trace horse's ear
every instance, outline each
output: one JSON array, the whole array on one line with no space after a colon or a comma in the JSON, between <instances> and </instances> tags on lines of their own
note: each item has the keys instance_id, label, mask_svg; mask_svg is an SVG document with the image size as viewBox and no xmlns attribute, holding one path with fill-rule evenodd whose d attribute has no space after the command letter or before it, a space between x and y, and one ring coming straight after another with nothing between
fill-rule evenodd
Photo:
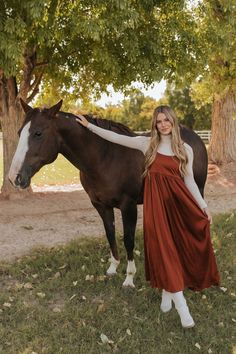
<instances>
[{"instance_id":1,"label":"horse's ear","mask_svg":"<svg viewBox=\"0 0 236 354\"><path fill-rule=\"evenodd\" d=\"M23 109L26 114L31 111L33 110L33 108L27 104L24 100L20 98L20 102Z\"/></svg>"},{"instance_id":2,"label":"horse's ear","mask_svg":"<svg viewBox=\"0 0 236 354\"><path fill-rule=\"evenodd\" d=\"M48 113L50 117L54 117L59 111L62 105L63 101L64 100L60 100L57 104L48 109Z\"/></svg>"}]
</instances>

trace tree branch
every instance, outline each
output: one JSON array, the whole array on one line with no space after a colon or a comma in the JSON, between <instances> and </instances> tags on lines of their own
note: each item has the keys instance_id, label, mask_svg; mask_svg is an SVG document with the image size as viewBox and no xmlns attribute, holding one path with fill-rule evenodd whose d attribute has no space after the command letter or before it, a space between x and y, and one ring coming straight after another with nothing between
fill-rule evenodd
<instances>
[{"instance_id":1,"label":"tree branch","mask_svg":"<svg viewBox=\"0 0 236 354\"><path fill-rule=\"evenodd\" d=\"M38 67L36 68L41 67L43 66L44 67L48 65L49 63L49 61L44 61L46 62L41 62L36 64L35 67Z\"/></svg>"},{"instance_id":2,"label":"tree branch","mask_svg":"<svg viewBox=\"0 0 236 354\"><path fill-rule=\"evenodd\" d=\"M15 76L12 76L7 79L8 98L8 102L9 106L14 106L16 99L18 91L17 87L16 78Z\"/></svg>"},{"instance_id":3,"label":"tree branch","mask_svg":"<svg viewBox=\"0 0 236 354\"><path fill-rule=\"evenodd\" d=\"M20 97L21 97L24 99L26 99L28 92L30 88L30 83L32 78L32 74L36 64L36 49L35 47L32 51L27 53L27 51L25 52L24 57L25 57L24 64L23 75L19 92Z\"/></svg>"},{"instance_id":4,"label":"tree branch","mask_svg":"<svg viewBox=\"0 0 236 354\"><path fill-rule=\"evenodd\" d=\"M9 107L8 103L8 99L7 84L5 76L3 71L1 68L0 73L0 93L1 105L2 115L6 115L8 112Z\"/></svg>"},{"instance_id":5,"label":"tree branch","mask_svg":"<svg viewBox=\"0 0 236 354\"><path fill-rule=\"evenodd\" d=\"M29 103L35 96L39 91L39 86L43 76L44 70L44 68L35 78L33 85L31 85L32 92L31 93L29 97L27 97L26 102Z\"/></svg>"}]
</instances>

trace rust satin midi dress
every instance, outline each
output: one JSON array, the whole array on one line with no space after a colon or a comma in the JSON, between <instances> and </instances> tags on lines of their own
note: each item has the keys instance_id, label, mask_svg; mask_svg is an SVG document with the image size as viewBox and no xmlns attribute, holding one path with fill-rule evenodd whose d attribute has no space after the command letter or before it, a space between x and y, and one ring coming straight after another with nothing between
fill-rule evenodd
<instances>
[{"instance_id":1,"label":"rust satin midi dress","mask_svg":"<svg viewBox=\"0 0 236 354\"><path fill-rule=\"evenodd\" d=\"M169 156L158 153L156 158L150 168L149 173L145 178L144 195L144 204L143 208L145 264L146 279L149 281L152 287L163 289L170 292L177 292L182 290L187 287L196 291L215 285L219 285L219 276L210 236L210 224L207 217L198 205L194 198L186 186L179 172L179 159L175 156Z\"/></svg>"}]
</instances>

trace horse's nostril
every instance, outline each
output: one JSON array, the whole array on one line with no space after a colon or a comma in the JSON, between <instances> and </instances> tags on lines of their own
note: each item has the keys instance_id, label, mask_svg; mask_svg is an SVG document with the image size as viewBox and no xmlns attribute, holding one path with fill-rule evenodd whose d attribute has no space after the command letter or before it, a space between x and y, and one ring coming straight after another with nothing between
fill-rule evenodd
<instances>
[{"instance_id":1,"label":"horse's nostril","mask_svg":"<svg viewBox=\"0 0 236 354\"><path fill-rule=\"evenodd\" d=\"M21 182L21 175L19 174L17 174L15 182L17 183L15 184L20 184Z\"/></svg>"}]
</instances>

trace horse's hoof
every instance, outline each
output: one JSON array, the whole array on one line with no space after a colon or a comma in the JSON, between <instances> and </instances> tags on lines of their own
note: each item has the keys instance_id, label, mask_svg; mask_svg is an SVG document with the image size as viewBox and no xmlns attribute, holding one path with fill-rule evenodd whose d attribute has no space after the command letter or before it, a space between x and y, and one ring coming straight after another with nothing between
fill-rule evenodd
<instances>
[{"instance_id":1,"label":"horse's hoof","mask_svg":"<svg viewBox=\"0 0 236 354\"><path fill-rule=\"evenodd\" d=\"M127 289L135 289L135 286L133 282L129 282L125 281L122 285L122 288Z\"/></svg>"}]
</instances>

